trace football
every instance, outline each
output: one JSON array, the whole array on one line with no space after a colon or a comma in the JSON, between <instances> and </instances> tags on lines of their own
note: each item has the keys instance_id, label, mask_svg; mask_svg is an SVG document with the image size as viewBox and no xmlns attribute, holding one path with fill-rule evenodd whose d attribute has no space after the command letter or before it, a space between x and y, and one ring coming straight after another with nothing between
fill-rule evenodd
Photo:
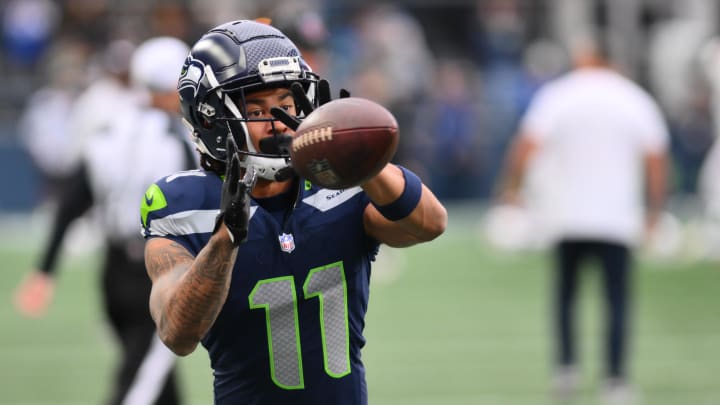
<instances>
[{"instance_id":1,"label":"football","mask_svg":"<svg viewBox=\"0 0 720 405\"><path fill-rule=\"evenodd\" d=\"M370 100L356 97L335 99L319 107L306 117L298 127L290 149L290 153L293 166L300 175L315 184L328 189L342 189L356 186L376 175L392 159L397 149L399 138L398 125L394 116L384 107Z\"/></svg>"}]
</instances>

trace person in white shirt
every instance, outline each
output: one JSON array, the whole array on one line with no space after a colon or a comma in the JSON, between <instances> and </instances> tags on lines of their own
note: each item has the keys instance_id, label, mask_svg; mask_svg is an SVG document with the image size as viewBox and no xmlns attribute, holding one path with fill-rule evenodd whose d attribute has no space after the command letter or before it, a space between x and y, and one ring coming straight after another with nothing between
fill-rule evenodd
<instances>
[{"instance_id":1,"label":"person in white shirt","mask_svg":"<svg viewBox=\"0 0 720 405\"><path fill-rule=\"evenodd\" d=\"M144 241L139 230L141 224L137 212L137 204L144 199L146 185L170 173L197 168L199 161L190 140L189 130L182 125L177 87L178 77L190 48L178 38L158 37L146 40L133 52L129 67L132 86L143 95L131 102L125 96L104 100L100 107L84 104L89 113L104 106L113 110L101 117L90 114L81 131L74 135L81 137L78 153L80 170L61 201L47 248L37 269L29 273L16 290L15 303L18 311L27 316L39 316L44 313L52 298L54 290L54 269L60 244L69 224L92 207L98 215L106 245L102 267L101 284L103 310L112 329L120 351L120 360L114 372L111 388L105 403L115 405L182 404L182 394L175 374L176 358L159 340L148 307L151 285L144 264Z\"/></svg>"},{"instance_id":2,"label":"person in white shirt","mask_svg":"<svg viewBox=\"0 0 720 405\"><path fill-rule=\"evenodd\" d=\"M556 290L553 325L556 343L555 386L557 393L564 396L572 394L577 387L578 379L574 310L581 268L587 259L598 260L601 266L607 310L605 337L605 397L609 403L629 403L635 393L628 383L627 363L632 257L633 250L654 227L662 210L666 185L668 131L659 107L647 92L612 68L607 59L602 41L592 39L573 50L574 69L544 86L537 92L520 124L519 131L508 156L501 198L504 203L521 204L522 185L531 187L540 211L540 222L553 244L556 270ZM527 184L531 177L534 184Z\"/></svg>"}]
</instances>

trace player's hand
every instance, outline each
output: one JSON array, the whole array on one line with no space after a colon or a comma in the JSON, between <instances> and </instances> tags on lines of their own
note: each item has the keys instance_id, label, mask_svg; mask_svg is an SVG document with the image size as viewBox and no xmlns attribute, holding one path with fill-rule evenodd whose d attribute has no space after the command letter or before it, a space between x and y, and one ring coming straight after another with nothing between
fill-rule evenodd
<instances>
[{"instance_id":1,"label":"player's hand","mask_svg":"<svg viewBox=\"0 0 720 405\"><path fill-rule=\"evenodd\" d=\"M295 82L291 85L291 89L295 102L297 115L306 117L315 110L313 104L306 94L304 89L300 83ZM295 131L302 121L295 116L291 115L284 109L273 107L270 112L274 118L280 121L290 128ZM325 78L318 81L317 90L317 95L318 105L324 105L332 100L329 82ZM339 93L339 98L345 98L350 97L350 92L345 89L341 89Z\"/></svg>"},{"instance_id":2,"label":"player's hand","mask_svg":"<svg viewBox=\"0 0 720 405\"><path fill-rule=\"evenodd\" d=\"M246 241L248 232L250 200L249 194L255 184L257 178L255 170L251 167L248 167L242 179L240 177L240 163L237 151L237 147L232 136L228 136L226 146L227 159L225 177L222 188L220 212L216 219L214 234L220 227L222 222L227 229L234 247Z\"/></svg>"},{"instance_id":3,"label":"player's hand","mask_svg":"<svg viewBox=\"0 0 720 405\"><path fill-rule=\"evenodd\" d=\"M36 318L43 316L46 312L53 298L55 287L55 283L52 277L45 273L39 271L36 271L26 276L16 290L13 301L16 309L19 313L27 317Z\"/></svg>"}]
</instances>

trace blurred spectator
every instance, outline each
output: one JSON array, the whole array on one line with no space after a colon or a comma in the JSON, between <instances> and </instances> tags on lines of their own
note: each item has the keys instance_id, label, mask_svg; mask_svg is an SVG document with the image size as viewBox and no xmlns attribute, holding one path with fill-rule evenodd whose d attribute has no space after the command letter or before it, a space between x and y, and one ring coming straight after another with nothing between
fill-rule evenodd
<instances>
[{"instance_id":1,"label":"blurred spectator","mask_svg":"<svg viewBox=\"0 0 720 405\"><path fill-rule=\"evenodd\" d=\"M651 32L648 54L650 84L655 91L668 120L671 134L671 154L676 165L677 192L694 195L697 191L697 182L701 164L712 143L712 124L708 105L709 89L701 74L701 68L698 64L698 55L703 43L710 37L713 28L706 23L694 19L673 18L655 24Z\"/></svg>"},{"instance_id":2,"label":"blurred spectator","mask_svg":"<svg viewBox=\"0 0 720 405\"><path fill-rule=\"evenodd\" d=\"M195 20L186 1L172 0L155 1L151 6L149 11L150 29L148 36L158 37L159 36L168 36L178 38L188 42L200 36L204 32L204 28L199 26Z\"/></svg>"},{"instance_id":3,"label":"blurred spectator","mask_svg":"<svg viewBox=\"0 0 720 405\"><path fill-rule=\"evenodd\" d=\"M75 99L85 84L83 73L87 59L86 49L78 42L66 41L53 44L53 48L47 57L44 69L48 82L29 97L18 121L18 131L21 143L25 148L42 178L40 189L40 201L55 201L59 192L63 188L68 177L74 168L74 147L68 119Z\"/></svg>"},{"instance_id":4,"label":"blurred spectator","mask_svg":"<svg viewBox=\"0 0 720 405\"><path fill-rule=\"evenodd\" d=\"M720 181L717 180L720 178L720 141L715 137L713 145L702 165L699 177L698 191L702 202L703 211L701 215L703 236L701 240L704 245L701 252L704 257L715 260L720 260L720 251L717 246L720 246Z\"/></svg>"},{"instance_id":5,"label":"blurred spectator","mask_svg":"<svg viewBox=\"0 0 720 405\"><path fill-rule=\"evenodd\" d=\"M114 21L114 10L110 6L110 0L67 0L63 2L63 17L60 29L59 36L72 38L85 43L95 51L101 51L113 33Z\"/></svg>"},{"instance_id":6,"label":"blurred spectator","mask_svg":"<svg viewBox=\"0 0 720 405\"><path fill-rule=\"evenodd\" d=\"M121 355L107 404L178 404L180 397L175 376L175 357L157 338L148 305L151 283L145 271L143 251L143 240L138 231L140 223L137 212L137 203L142 199L146 185L169 173L197 167L197 161L190 147L187 130L181 125L176 87L179 72L189 51L188 46L177 38L159 37L144 42L133 53L129 65L130 49L125 42L114 42L104 56L108 68L118 68L116 73L91 86L77 107L88 109L74 114L77 119L88 121L77 123L80 139L79 165L65 191L55 219L49 243L38 267L25 278L16 290L15 303L18 311L28 316L43 316L52 299L58 250L69 224L93 207L98 211L106 240L101 289L104 309L119 345ZM141 99L122 79L126 76L128 66L135 86L148 96ZM98 109L109 109L107 113L98 113Z\"/></svg>"},{"instance_id":7,"label":"blurred spectator","mask_svg":"<svg viewBox=\"0 0 720 405\"><path fill-rule=\"evenodd\" d=\"M104 50L98 53L86 70L91 79L89 84L77 98L69 114L68 123L69 141L67 147L70 151L67 156L72 169L76 170L80 164L81 156L87 141L94 135L102 133L108 129L119 116L124 116L129 108L133 108L143 100L143 93L131 86L130 79L130 60L136 46L128 40L121 39L110 42ZM108 100L112 100L111 108L107 105Z\"/></svg>"},{"instance_id":8,"label":"blurred spectator","mask_svg":"<svg viewBox=\"0 0 720 405\"><path fill-rule=\"evenodd\" d=\"M6 62L10 68L20 71L24 69L34 69L48 48L53 45L53 35L60 21L61 16L59 7L52 0L11 0L5 4L2 14L2 39Z\"/></svg>"},{"instance_id":9,"label":"blurred spectator","mask_svg":"<svg viewBox=\"0 0 720 405\"><path fill-rule=\"evenodd\" d=\"M265 3L266 1L261 2L255 1L219 0L214 0L209 8L207 0L187 0L188 6L191 13L199 24L201 25L200 29L204 32L206 28L213 27L227 20L229 15L238 18L246 18L251 19L260 17L257 11L258 3Z\"/></svg>"},{"instance_id":10,"label":"blurred spectator","mask_svg":"<svg viewBox=\"0 0 720 405\"><path fill-rule=\"evenodd\" d=\"M450 59L442 59L437 62L436 71L433 77L433 89L425 104L418 105L413 126L403 133L411 133L415 141L406 146L405 164L418 171L424 170L426 178L440 200L480 197L482 182L491 184L493 179L487 177L486 169L487 159L480 147L481 139L485 135L481 125L483 120L476 93L478 88L474 82L475 75L469 61Z\"/></svg>"},{"instance_id":11,"label":"blurred spectator","mask_svg":"<svg viewBox=\"0 0 720 405\"><path fill-rule=\"evenodd\" d=\"M523 119L509 158L503 192L504 202L518 204L521 185L529 167L541 170L544 178L538 192L548 208L543 218L552 238L556 268L554 322L556 350L554 389L563 399L575 393L580 383L575 333L575 307L582 268L588 259L600 260L607 309L603 395L608 404L635 404L635 392L629 382L627 360L633 248L642 240L643 231L651 232L659 219L664 200L666 151L669 136L659 108L646 91L615 71L607 62L607 49L600 39L578 44L573 53L574 70L547 84L538 92ZM537 156L543 159L541 165L531 165ZM643 194L647 188L647 199L643 210Z\"/></svg>"},{"instance_id":12,"label":"blurred spectator","mask_svg":"<svg viewBox=\"0 0 720 405\"><path fill-rule=\"evenodd\" d=\"M566 72L569 67L568 55L560 44L545 38L538 38L529 42L526 47L523 56L523 64L530 81L530 86L533 92L549 80L553 79Z\"/></svg>"},{"instance_id":13,"label":"blurred spectator","mask_svg":"<svg viewBox=\"0 0 720 405\"><path fill-rule=\"evenodd\" d=\"M702 252L705 257L716 260L720 259L720 250L716 247L720 246L720 180L720 128L720 37L714 35L703 45L699 58L705 80L710 92L710 112L714 123L712 145L702 164L698 181L698 189L704 210L702 214L703 224L703 241L705 245Z\"/></svg>"},{"instance_id":14,"label":"blurred spectator","mask_svg":"<svg viewBox=\"0 0 720 405\"><path fill-rule=\"evenodd\" d=\"M395 160L400 163L412 158L404 149L412 143L412 132L403 130L412 126L415 102L427 95L433 71L434 60L426 41L423 29L414 17L399 5L387 3L371 3L347 10L350 15L347 25L335 26L330 40L331 63L327 66L329 79L339 87L351 89L354 96L367 98L386 106L396 117L402 136Z\"/></svg>"},{"instance_id":15,"label":"blurred spectator","mask_svg":"<svg viewBox=\"0 0 720 405\"><path fill-rule=\"evenodd\" d=\"M496 179L501 170L503 157L507 149L519 119L536 88L536 84L527 73L523 64L525 38L526 32L520 3L516 0L477 1L475 16L479 29L475 37L474 51L480 67L483 90L480 101L486 108L488 117L493 117L486 124L486 135L484 141L487 172L491 179ZM488 197L492 185L485 187L484 197Z\"/></svg>"},{"instance_id":16,"label":"blurred spectator","mask_svg":"<svg viewBox=\"0 0 720 405\"><path fill-rule=\"evenodd\" d=\"M305 60L313 70L323 76L327 75L327 44L329 33L323 16L319 12L315 1L309 0L302 1L296 0L283 0L266 14L271 17L271 24L284 32L298 47Z\"/></svg>"},{"instance_id":17,"label":"blurred spectator","mask_svg":"<svg viewBox=\"0 0 720 405\"><path fill-rule=\"evenodd\" d=\"M373 99L383 105L397 106L427 92L427 78L431 77L433 69L433 58L426 43L423 29L411 15L401 8L388 3L369 6L358 15L357 26L364 55L357 60L366 61L357 65L359 77L354 79L355 85L347 88L358 89L360 95Z\"/></svg>"}]
</instances>

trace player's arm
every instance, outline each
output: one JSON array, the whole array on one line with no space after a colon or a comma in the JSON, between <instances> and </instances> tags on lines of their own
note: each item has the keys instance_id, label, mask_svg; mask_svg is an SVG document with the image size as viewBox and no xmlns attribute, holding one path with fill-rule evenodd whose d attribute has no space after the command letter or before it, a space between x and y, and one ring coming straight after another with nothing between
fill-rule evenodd
<instances>
[{"instance_id":1,"label":"player's arm","mask_svg":"<svg viewBox=\"0 0 720 405\"><path fill-rule=\"evenodd\" d=\"M366 233L381 242L394 247L409 246L434 239L444 232L447 222L447 212L431 191L411 172L410 181L406 183L405 172L395 165L387 164L379 174L361 185L372 201L365 209L363 221ZM299 84L295 83L291 87L298 110L306 115L312 113L313 107L304 90ZM280 109L272 109L272 115L294 131L298 128L300 121ZM329 83L324 78L318 82L318 105L323 105L331 101ZM341 89L339 98L345 98L350 96L349 90Z\"/></svg>"},{"instance_id":2,"label":"player's arm","mask_svg":"<svg viewBox=\"0 0 720 405\"><path fill-rule=\"evenodd\" d=\"M216 219L215 227L208 242L195 257L182 245L167 238L158 237L147 240L145 250L145 264L153 285L150 298L150 312L156 324L160 338L177 355L187 355L193 351L215 321L227 297L238 246L247 239L249 217L250 193L256 182L256 174L254 170L246 172L244 178L240 178L240 163L233 137L228 136L226 149L228 156L227 167L221 193L220 212Z\"/></svg>"},{"instance_id":3,"label":"player's arm","mask_svg":"<svg viewBox=\"0 0 720 405\"><path fill-rule=\"evenodd\" d=\"M445 208L426 185L425 186L415 174L392 164L388 164L379 174L361 186L373 202L366 207L364 214L364 224L366 232L375 239L390 246L397 247L409 246L434 239L443 233L447 224L447 213Z\"/></svg>"},{"instance_id":4,"label":"player's arm","mask_svg":"<svg viewBox=\"0 0 720 405\"><path fill-rule=\"evenodd\" d=\"M539 144L535 141L533 137L526 133L521 133L512 144L506 160L500 187L499 196L501 202L514 204L519 202L519 193L525 177L529 163L539 148Z\"/></svg>"},{"instance_id":5,"label":"player's arm","mask_svg":"<svg viewBox=\"0 0 720 405\"><path fill-rule=\"evenodd\" d=\"M159 337L172 351L179 355L186 355L192 352L214 322L227 296L237 251L227 231L220 229L210 239L209 243L195 257L186 249L178 243L166 238L154 238L147 240L145 248L145 261L148 274L152 281L152 289L150 297L150 312L156 324Z\"/></svg>"},{"instance_id":6,"label":"player's arm","mask_svg":"<svg viewBox=\"0 0 720 405\"><path fill-rule=\"evenodd\" d=\"M647 198L646 207L647 205L646 219L648 230L651 231L655 228L662 212L666 196L667 178L667 156L665 152L650 152L645 155L644 161L647 183Z\"/></svg>"}]
</instances>

